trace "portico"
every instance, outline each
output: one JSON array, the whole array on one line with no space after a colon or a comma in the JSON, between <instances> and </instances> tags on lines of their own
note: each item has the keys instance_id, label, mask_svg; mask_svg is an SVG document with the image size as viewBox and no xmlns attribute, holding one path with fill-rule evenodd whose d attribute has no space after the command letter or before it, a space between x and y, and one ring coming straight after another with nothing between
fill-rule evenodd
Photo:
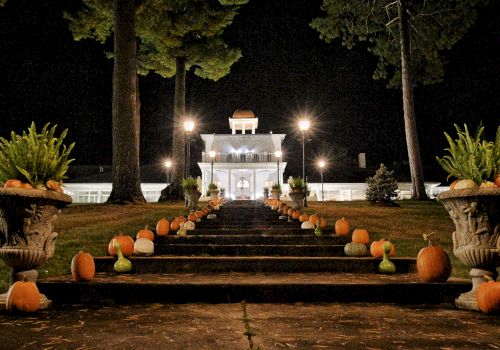
<instances>
[{"instance_id":1,"label":"portico","mask_svg":"<svg viewBox=\"0 0 500 350\"><path fill-rule=\"evenodd\" d=\"M202 134L201 137L205 145L205 149L202 155L202 161L198 163L202 173L202 182L203 192L207 189L210 182L213 162L213 180L219 187L225 189L226 196L235 199L256 199L262 196L264 187L270 187L277 182L279 177L280 184L283 183L283 173L287 162L278 161L275 155L275 151L281 151L281 146L286 134L254 134L258 124L258 120L250 110L237 110L228 121L233 134ZM215 151L215 157L208 156L210 151ZM252 134L246 134L246 130L251 130Z\"/></svg>"}]
</instances>

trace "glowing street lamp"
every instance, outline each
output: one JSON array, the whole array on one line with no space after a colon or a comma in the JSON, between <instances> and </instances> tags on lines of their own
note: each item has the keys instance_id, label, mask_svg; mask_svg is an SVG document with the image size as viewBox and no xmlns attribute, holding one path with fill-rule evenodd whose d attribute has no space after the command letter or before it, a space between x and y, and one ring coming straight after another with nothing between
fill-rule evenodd
<instances>
[{"instance_id":1,"label":"glowing street lamp","mask_svg":"<svg viewBox=\"0 0 500 350\"><path fill-rule=\"evenodd\" d=\"M216 152L213 150L212 149L209 153L209 154L211 161L211 182L209 183L213 183L214 164L214 159L216 155Z\"/></svg>"},{"instance_id":2,"label":"glowing street lamp","mask_svg":"<svg viewBox=\"0 0 500 350\"><path fill-rule=\"evenodd\" d=\"M170 183L171 179L171 173L172 161L170 160L166 160L164 163L164 165L167 170L167 182Z\"/></svg>"},{"instance_id":3,"label":"glowing street lamp","mask_svg":"<svg viewBox=\"0 0 500 350\"><path fill-rule=\"evenodd\" d=\"M323 182L323 170L326 164L324 160L320 160L318 163L319 169L320 169L321 185L321 193L322 201L324 201L324 197Z\"/></svg>"},{"instance_id":4,"label":"glowing street lamp","mask_svg":"<svg viewBox=\"0 0 500 350\"><path fill-rule=\"evenodd\" d=\"M310 125L310 121L306 119L303 119L299 121L299 127L301 131L302 153L302 177L304 181L306 181L305 172L305 132L309 129ZM307 207L307 192L304 198L304 207Z\"/></svg>"},{"instance_id":5,"label":"glowing street lamp","mask_svg":"<svg viewBox=\"0 0 500 350\"><path fill-rule=\"evenodd\" d=\"M185 137L186 156L185 163L185 178L188 178L190 174L190 144L192 140L192 132L194 129L195 125L194 121L190 120L186 120L184 123Z\"/></svg>"}]
</instances>

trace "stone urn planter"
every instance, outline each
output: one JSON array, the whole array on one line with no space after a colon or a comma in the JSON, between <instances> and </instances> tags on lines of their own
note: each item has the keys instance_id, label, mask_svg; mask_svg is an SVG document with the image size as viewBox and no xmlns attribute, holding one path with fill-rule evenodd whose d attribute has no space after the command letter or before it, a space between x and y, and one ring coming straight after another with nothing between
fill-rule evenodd
<instances>
[{"instance_id":1,"label":"stone urn planter","mask_svg":"<svg viewBox=\"0 0 500 350\"><path fill-rule=\"evenodd\" d=\"M41 267L55 252L55 241L58 234L54 230L54 223L62 208L71 203L71 197L65 194L53 191L34 189L0 188L0 257L11 270L10 283L21 280L36 282L38 275L37 269ZM51 302L42 294L41 308L47 308ZM0 307L5 305L6 294L1 294L0 299Z\"/></svg>"},{"instance_id":2,"label":"stone urn planter","mask_svg":"<svg viewBox=\"0 0 500 350\"><path fill-rule=\"evenodd\" d=\"M186 205L187 208L192 212L194 212L196 210L198 201L201 196L201 192L193 190L190 191L185 193Z\"/></svg>"},{"instance_id":3,"label":"stone urn planter","mask_svg":"<svg viewBox=\"0 0 500 350\"><path fill-rule=\"evenodd\" d=\"M296 210L300 209L302 208L304 203L305 193L304 191L293 191L289 193L289 195L292 201L291 207Z\"/></svg>"},{"instance_id":4,"label":"stone urn planter","mask_svg":"<svg viewBox=\"0 0 500 350\"><path fill-rule=\"evenodd\" d=\"M476 289L478 285L486 281L483 275L488 275L494 279L498 276L497 269L500 265L500 188L481 188L479 189L466 189L446 191L438 195L438 200L443 203L455 225L455 230L452 235L453 241L453 252L466 266L471 268L470 275L472 279L472 290L459 296L455 301L457 308L478 310L476 298Z\"/></svg>"},{"instance_id":5,"label":"stone urn planter","mask_svg":"<svg viewBox=\"0 0 500 350\"><path fill-rule=\"evenodd\" d=\"M272 190L271 193L272 200L273 199L277 199L279 200L280 195L280 191L276 190Z\"/></svg>"}]
</instances>

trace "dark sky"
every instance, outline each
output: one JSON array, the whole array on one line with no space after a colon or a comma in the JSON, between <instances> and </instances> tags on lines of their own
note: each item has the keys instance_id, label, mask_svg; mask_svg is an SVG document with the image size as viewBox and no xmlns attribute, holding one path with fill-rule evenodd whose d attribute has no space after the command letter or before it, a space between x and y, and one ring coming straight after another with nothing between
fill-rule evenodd
<instances>
[{"instance_id":1,"label":"dark sky","mask_svg":"<svg viewBox=\"0 0 500 350\"><path fill-rule=\"evenodd\" d=\"M287 133L285 146L290 173L300 167L300 157L293 157L301 149L294 136L296 115L301 111L309 111L314 117L314 132L307 147L312 159L326 148L341 147L352 156L366 151L369 165L401 163L407 158L400 90L386 90L385 82L371 80L376 60L363 46L348 51L337 42L326 45L308 23L320 14L320 0L250 0L225 34L228 42L241 48L244 57L233 66L231 74L217 82L200 79L188 72L186 106L200 117L199 133L229 133L228 118L237 108L250 108L259 118L258 132ZM69 140L77 142L73 156L78 164L111 164L111 93L112 60L105 59L102 46L92 41L74 42L61 13L70 6L78 6L78 1L56 0L47 1L27 0L9 0L4 8L0 8L0 93L1 123L0 136L8 136L10 130L20 131L27 128L32 119L40 125L49 121L69 130ZM427 180L445 179L434 159L435 155L443 155L445 144L442 131L453 131L452 123L466 123L474 127L481 121L487 126L490 140L499 124L500 96L500 54L500 6L498 1L490 1L488 8L482 11L475 27L448 53L445 79L442 83L416 89L416 115ZM153 163L167 155L170 148L174 81L151 74L140 78L141 108L141 163ZM195 153L201 146L200 142L194 145Z\"/></svg>"}]
</instances>

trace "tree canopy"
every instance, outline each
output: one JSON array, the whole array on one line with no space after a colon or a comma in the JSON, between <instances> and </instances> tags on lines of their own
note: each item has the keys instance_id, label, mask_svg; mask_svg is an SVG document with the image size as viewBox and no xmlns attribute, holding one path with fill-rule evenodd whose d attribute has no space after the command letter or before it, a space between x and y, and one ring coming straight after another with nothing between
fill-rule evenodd
<instances>
[{"instance_id":1,"label":"tree canopy","mask_svg":"<svg viewBox=\"0 0 500 350\"><path fill-rule=\"evenodd\" d=\"M136 8L136 28L138 43L138 73L144 75L152 71L168 79L176 74L176 58L181 57L186 60L186 70L193 68L195 74L203 78L217 80L229 73L231 65L241 57L240 49L230 47L223 41L222 36L224 28L231 24L240 6L249 0L222 0L216 1L194 0L144 0ZM66 13L65 17L70 20L70 28L76 41L87 38L92 39L105 44L113 31L113 12L110 0L83 0L84 8L75 15Z\"/></svg>"},{"instance_id":2,"label":"tree canopy","mask_svg":"<svg viewBox=\"0 0 500 350\"><path fill-rule=\"evenodd\" d=\"M320 33L320 37L327 42L337 39L341 40L343 45L349 48L353 47L359 42L364 42L371 53L378 57L378 62L373 79L388 79L388 87L401 87L401 56L398 23L397 1L378 0L364 1L340 0L323 0L322 10L326 12L326 16L316 18L311 22L311 26ZM412 68L415 82L423 84L431 84L443 80L445 59L443 51L449 49L462 38L476 20L478 7L489 1L470 0L419 1L407 1L411 39Z\"/></svg>"}]
</instances>

